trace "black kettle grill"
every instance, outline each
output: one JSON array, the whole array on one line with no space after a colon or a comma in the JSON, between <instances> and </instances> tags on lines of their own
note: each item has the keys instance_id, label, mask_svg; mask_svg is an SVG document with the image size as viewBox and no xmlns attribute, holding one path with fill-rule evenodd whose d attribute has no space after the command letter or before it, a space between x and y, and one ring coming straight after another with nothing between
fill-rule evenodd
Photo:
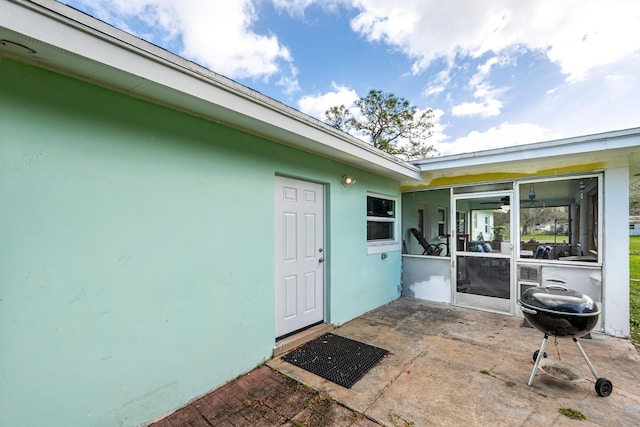
<instances>
[{"instance_id":1,"label":"black kettle grill","mask_svg":"<svg viewBox=\"0 0 640 427\"><path fill-rule=\"evenodd\" d=\"M594 328L598 321L600 310L589 296L556 284L542 287L534 287L526 290L518 302L527 321L534 327L544 333L544 337L540 349L534 352L533 357L535 364L527 385L532 386L540 362L546 355L544 351L550 335L558 337L572 337L581 354L596 380L595 388L598 395L605 397L611 394L613 387L611 381L605 378L600 378L588 358L577 338L585 336Z\"/></svg>"}]
</instances>

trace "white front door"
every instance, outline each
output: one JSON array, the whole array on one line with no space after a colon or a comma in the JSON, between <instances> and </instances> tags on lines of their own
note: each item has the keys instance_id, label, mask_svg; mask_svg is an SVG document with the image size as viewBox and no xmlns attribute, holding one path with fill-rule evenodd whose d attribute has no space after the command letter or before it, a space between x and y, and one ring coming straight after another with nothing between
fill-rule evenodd
<instances>
[{"instance_id":1,"label":"white front door","mask_svg":"<svg viewBox=\"0 0 640 427\"><path fill-rule=\"evenodd\" d=\"M276 337L280 337L324 320L324 263L326 255L324 251L324 187L320 184L276 176L276 222L275 226L276 262Z\"/></svg>"}]
</instances>

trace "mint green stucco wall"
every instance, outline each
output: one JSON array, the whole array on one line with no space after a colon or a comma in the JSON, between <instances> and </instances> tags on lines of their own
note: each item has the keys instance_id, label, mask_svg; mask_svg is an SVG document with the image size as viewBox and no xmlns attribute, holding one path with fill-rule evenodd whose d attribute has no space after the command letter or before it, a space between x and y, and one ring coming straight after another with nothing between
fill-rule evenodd
<instances>
[{"instance_id":1,"label":"mint green stucco wall","mask_svg":"<svg viewBox=\"0 0 640 427\"><path fill-rule=\"evenodd\" d=\"M329 322L342 323L399 296L401 253L366 255L366 192L375 191L400 198L398 182L282 146L250 135L31 66L0 57L0 401L0 425L114 426L142 424L177 408L268 359L274 346L274 177L277 173L326 184L328 261L326 278ZM347 189L340 184L344 173L357 177L358 184Z\"/></svg>"}]
</instances>

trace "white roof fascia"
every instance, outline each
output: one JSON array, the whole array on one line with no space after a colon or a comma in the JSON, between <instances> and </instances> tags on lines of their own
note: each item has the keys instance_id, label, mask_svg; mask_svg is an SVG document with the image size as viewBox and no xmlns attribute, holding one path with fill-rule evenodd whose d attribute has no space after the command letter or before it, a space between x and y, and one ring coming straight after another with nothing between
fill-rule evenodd
<instances>
[{"instance_id":1,"label":"white roof fascia","mask_svg":"<svg viewBox=\"0 0 640 427\"><path fill-rule=\"evenodd\" d=\"M534 162L539 159L566 156L581 155L579 156L593 155L598 152L607 151L613 156L615 151L637 151L640 147L640 128L621 130L569 138L482 151L411 161L424 172L430 171L447 170L454 168L466 168L499 163L526 161Z\"/></svg>"},{"instance_id":2,"label":"white roof fascia","mask_svg":"<svg viewBox=\"0 0 640 427\"><path fill-rule=\"evenodd\" d=\"M258 135L274 141L396 179L421 181L419 169L415 166L375 148L369 144L325 124L320 121L163 49L120 30L54 0L0 0L0 39L20 36L17 42L37 52L30 58L25 55L25 59L134 96L171 107Z\"/></svg>"}]
</instances>

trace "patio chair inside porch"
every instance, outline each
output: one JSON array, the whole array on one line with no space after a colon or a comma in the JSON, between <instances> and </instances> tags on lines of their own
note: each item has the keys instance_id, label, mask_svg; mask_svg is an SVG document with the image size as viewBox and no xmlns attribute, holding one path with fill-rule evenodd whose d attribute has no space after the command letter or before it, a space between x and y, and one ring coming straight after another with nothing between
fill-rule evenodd
<instances>
[{"instance_id":1,"label":"patio chair inside porch","mask_svg":"<svg viewBox=\"0 0 640 427\"><path fill-rule=\"evenodd\" d=\"M415 228L411 228L410 231L418 241L424 250L422 255L427 255L440 256L442 249L441 245L431 244L428 242L420 232L420 231Z\"/></svg>"}]
</instances>

